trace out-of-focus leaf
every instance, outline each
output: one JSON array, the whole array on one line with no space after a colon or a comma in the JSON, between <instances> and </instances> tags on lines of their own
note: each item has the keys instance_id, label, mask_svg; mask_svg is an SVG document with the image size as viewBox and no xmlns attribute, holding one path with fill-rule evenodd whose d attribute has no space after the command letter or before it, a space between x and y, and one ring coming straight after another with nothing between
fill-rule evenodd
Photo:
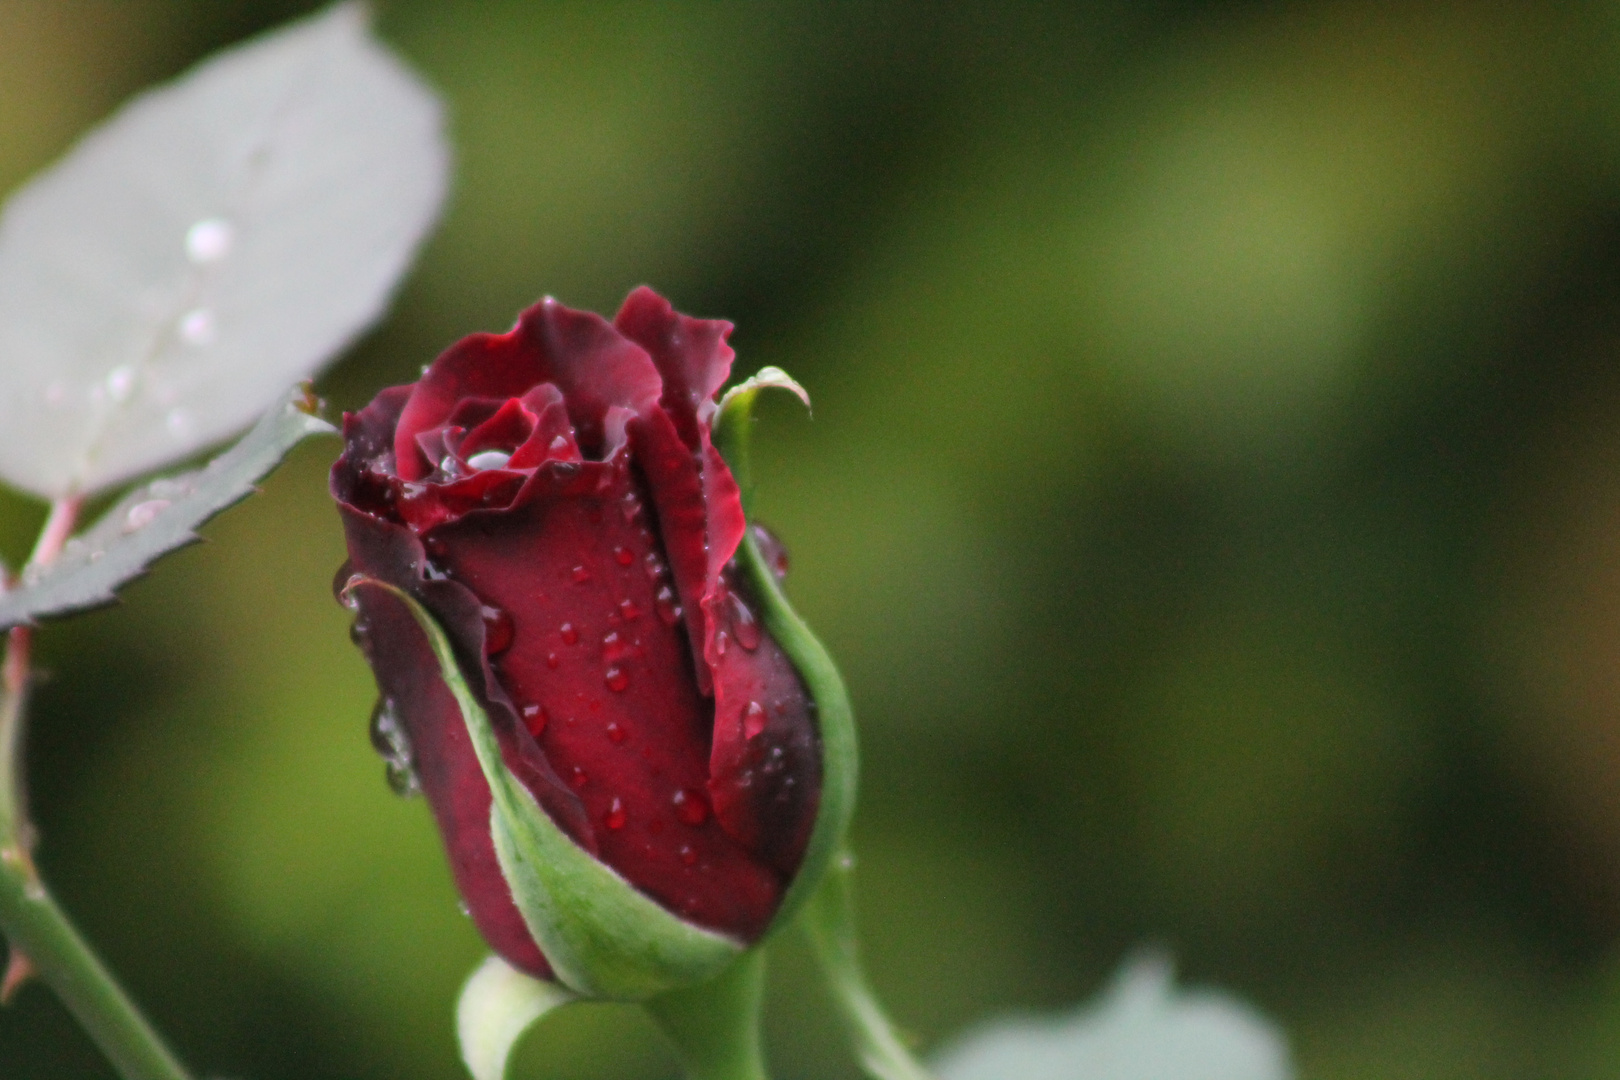
<instances>
[{"instance_id":1,"label":"out-of-focus leaf","mask_svg":"<svg viewBox=\"0 0 1620 1080\"><path fill-rule=\"evenodd\" d=\"M1100 999L1064 1017L1004 1019L973 1032L938 1056L936 1072L945 1080L1288 1080L1293 1074L1285 1042L1273 1025L1239 1001L1214 991L1175 991L1171 966L1165 957L1150 954L1127 962Z\"/></svg>"},{"instance_id":2,"label":"out-of-focus leaf","mask_svg":"<svg viewBox=\"0 0 1620 1080\"><path fill-rule=\"evenodd\" d=\"M307 409L308 387L299 387L290 399L270 411L245 437L202 469L154 481L133 490L102 516L95 526L68 542L59 557L47 567L26 574L18 588L0 595L0 628L111 602L118 587L142 573L157 558L198 538L194 529L251 492L255 483L275 467L291 447L308 435L336 430Z\"/></svg>"},{"instance_id":3,"label":"out-of-focus leaf","mask_svg":"<svg viewBox=\"0 0 1620 1080\"><path fill-rule=\"evenodd\" d=\"M377 316L443 201L448 164L437 97L368 33L365 8L351 2L219 55L167 86L137 98L7 202L0 222L0 479L44 497L102 489L190 454L248 424L289 383L308 376Z\"/></svg>"},{"instance_id":4,"label":"out-of-focus leaf","mask_svg":"<svg viewBox=\"0 0 1620 1080\"><path fill-rule=\"evenodd\" d=\"M539 980L516 970L499 957L491 955L477 968L465 984L457 1004L457 1033L463 1059L475 1080L504 1080L508 1058L516 1042L528 1028L549 1012L576 999L574 995L556 983Z\"/></svg>"}]
</instances>

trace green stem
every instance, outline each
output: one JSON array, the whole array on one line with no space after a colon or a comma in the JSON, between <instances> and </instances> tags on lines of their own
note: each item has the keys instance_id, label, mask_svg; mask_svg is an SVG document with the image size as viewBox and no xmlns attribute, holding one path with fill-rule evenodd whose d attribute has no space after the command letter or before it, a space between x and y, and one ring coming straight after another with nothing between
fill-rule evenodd
<instances>
[{"instance_id":1,"label":"green stem","mask_svg":"<svg viewBox=\"0 0 1620 1080\"><path fill-rule=\"evenodd\" d=\"M31 679L32 627L18 626L9 631L5 661L0 670L0 928L11 945L13 971L33 970L52 988L126 1080L189 1080L188 1075L56 904L42 882L32 859L35 831L29 819L25 795L23 749L27 702ZM55 502L28 564L32 568L51 563L73 530L81 500L70 497Z\"/></svg>"},{"instance_id":2,"label":"green stem","mask_svg":"<svg viewBox=\"0 0 1620 1080\"><path fill-rule=\"evenodd\" d=\"M189 1080L185 1071L61 911L17 849L8 847L0 856L0 928L14 945L18 946L126 1080Z\"/></svg>"},{"instance_id":3,"label":"green stem","mask_svg":"<svg viewBox=\"0 0 1620 1080\"><path fill-rule=\"evenodd\" d=\"M761 1048L760 1021L764 971L763 951L755 949L747 953L717 978L705 984L664 994L645 1003L646 1010L672 1041L690 1080L769 1080Z\"/></svg>"},{"instance_id":4,"label":"green stem","mask_svg":"<svg viewBox=\"0 0 1620 1080\"><path fill-rule=\"evenodd\" d=\"M851 890L853 859L847 853L834 860L816 894L804 905L801 920L866 1072L877 1080L932 1080L931 1075L918 1063L883 1010L867 982L859 956Z\"/></svg>"}]
</instances>

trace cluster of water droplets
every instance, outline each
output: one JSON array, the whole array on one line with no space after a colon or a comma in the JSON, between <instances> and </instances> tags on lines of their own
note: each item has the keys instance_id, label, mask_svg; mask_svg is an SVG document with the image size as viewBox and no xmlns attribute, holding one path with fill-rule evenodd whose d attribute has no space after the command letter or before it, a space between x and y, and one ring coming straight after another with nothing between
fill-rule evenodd
<instances>
[{"instance_id":1,"label":"cluster of water droplets","mask_svg":"<svg viewBox=\"0 0 1620 1080\"><path fill-rule=\"evenodd\" d=\"M43 401L48 410L59 410L87 397L91 405L103 408L121 406L132 400L142 387L153 402L168 409L163 417L166 431L179 442L192 438L197 420L190 411L178 404L179 389L156 379L138 363L128 362L115 365L104 377L77 392L66 379L53 379L42 388ZM236 244L235 226L223 217L208 217L193 222L182 236L180 246L194 273L206 274L229 256ZM217 315L211 307L200 305L189 306L163 324L165 333L184 348L201 349L214 345L218 336ZM171 318L169 312L153 310L153 317L165 320Z\"/></svg>"},{"instance_id":2,"label":"cluster of water droplets","mask_svg":"<svg viewBox=\"0 0 1620 1080\"><path fill-rule=\"evenodd\" d=\"M369 720L368 731L372 746L385 762L385 779L391 791L402 797L416 796L421 790L409 741L399 719L396 701L388 697L380 697L374 706ZM365 580L364 576L353 571L352 564L346 560L335 574L332 585L334 596L345 609L358 614L361 608L355 587ZM359 615L350 625L350 640L364 651L369 651L369 627L363 615Z\"/></svg>"},{"instance_id":3,"label":"cluster of water droplets","mask_svg":"<svg viewBox=\"0 0 1620 1080\"><path fill-rule=\"evenodd\" d=\"M385 778L389 787L396 795L407 797L419 794L421 790L408 738L398 718L397 707L393 699L384 697L378 700L372 712L369 724L369 736L373 747L385 762Z\"/></svg>"}]
</instances>

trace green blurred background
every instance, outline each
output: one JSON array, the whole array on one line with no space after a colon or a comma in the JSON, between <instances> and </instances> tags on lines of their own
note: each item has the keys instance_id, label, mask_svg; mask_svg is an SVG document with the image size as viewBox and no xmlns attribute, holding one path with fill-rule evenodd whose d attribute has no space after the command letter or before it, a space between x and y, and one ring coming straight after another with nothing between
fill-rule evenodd
<instances>
[{"instance_id":1,"label":"green blurred background","mask_svg":"<svg viewBox=\"0 0 1620 1080\"><path fill-rule=\"evenodd\" d=\"M844 665L863 725L862 901L872 974L896 1013L929 1047L981 1017L1081 1000L1140 942L1169 945L1189 980L1234 988L1284 1023L1305 1078L1598 1078L1620 1072L1620 3L1517 3L571 3L384 0L379 30L447 96L459 166L450 209L387 320L322 381L334 408L354 408L470 330L500 329L540 293L609 312L633 284L651 282L688 312L733 318L740 370L785 366L815 395L815 418L771 401L760 436L760 513L791 545L793 596ZM364 734L374 687L327 589L342 543L323 487L331 440L305 446L251 499L104 611L46 628L31 768L47 873L81 924L187 1058L208 1073L265 1079L456 1077L450 1005L482 948L458 908L424 805L391 797ZM310 4L160 0L0 0L0 190L19 184L130 93ZM588 1006L550 1021L522 1044L515 1077L671 1078L674 1062L633 1010ZM781 1080L854 1076L803 950L788 942L775 957L769 1039ZM0 1077L36 1080L112 1075L48 993L35 986L0 1016ZM0 494L0 551L15 565L42 517L39 505Z\"/></svg>"}]
</instances>

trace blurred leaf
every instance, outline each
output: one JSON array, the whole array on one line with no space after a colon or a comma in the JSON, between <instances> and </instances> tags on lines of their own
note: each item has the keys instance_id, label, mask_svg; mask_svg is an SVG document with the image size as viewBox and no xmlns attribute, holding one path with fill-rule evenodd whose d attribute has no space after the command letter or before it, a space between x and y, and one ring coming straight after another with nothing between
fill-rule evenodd
<instances>
[{"instance_id":1,"label":"blurred leaf","mask_svg":"<svg viewBox=\"0 0 1620 1080\"><path fill-rule=\"evenodd\" d=\"M465 984L457 1006L457 1034L464 1062L476 1080L503 1080L511 1050L523 1033L534 1023L548 1013L574 1000L574 996L558 984L537 979L516 970L499 957L491 955L479 966Z\"/></svg>"},{"instance_id":2,"label":"blurred leaf","mask_svg":"<svg viewBox=\"0 0 1620 1080\"><path fill-rule=\"evenodd\" d=\"M243 439L202 469L157 480L134 490L103 515L94 527L68 543L59 558L41 571L27 575L17 589L0 596L0 629L113 601L116 588L143 573L158 557L198 539L195 529L250 493L256 483L279 463L290 448L310 434L334 432L332 426L304 409L308 389L301 387L285 402L268 412Z\"/></svg>"},{"instance_id":3,"label":"blurred leaf","mask_svg":"<svg viewBox=\"0 0 1620 1080\"><path fill-rule=\"evenodd\" d=\"M309 376L377 315L443 200L448 170L437 99L368 34L363 7L349 3L210 60L176 82L135 99L58 164L13 196L0 217L0 356L0 477L39 496L95 491L178 459L242 427L288 382Z\"/></svg>"},{"instance_id":4,"label":"blurred leaf","mask_svg":"<svg viewBox=\"0 0 1620 1080\"><path fill-rule=\"evenodd\" d=\"M1152 954L1128 960L1101 998L1065 1017L1002 1020L978 1030L938 1057L937 1071L946 1080L1285 1080L1293 1075L1284 1041L1272 1025L1242 1003L1215 991L1179 992L1172 987L1172 969L1166 958Z\"/></svg>"}]
</instances>

